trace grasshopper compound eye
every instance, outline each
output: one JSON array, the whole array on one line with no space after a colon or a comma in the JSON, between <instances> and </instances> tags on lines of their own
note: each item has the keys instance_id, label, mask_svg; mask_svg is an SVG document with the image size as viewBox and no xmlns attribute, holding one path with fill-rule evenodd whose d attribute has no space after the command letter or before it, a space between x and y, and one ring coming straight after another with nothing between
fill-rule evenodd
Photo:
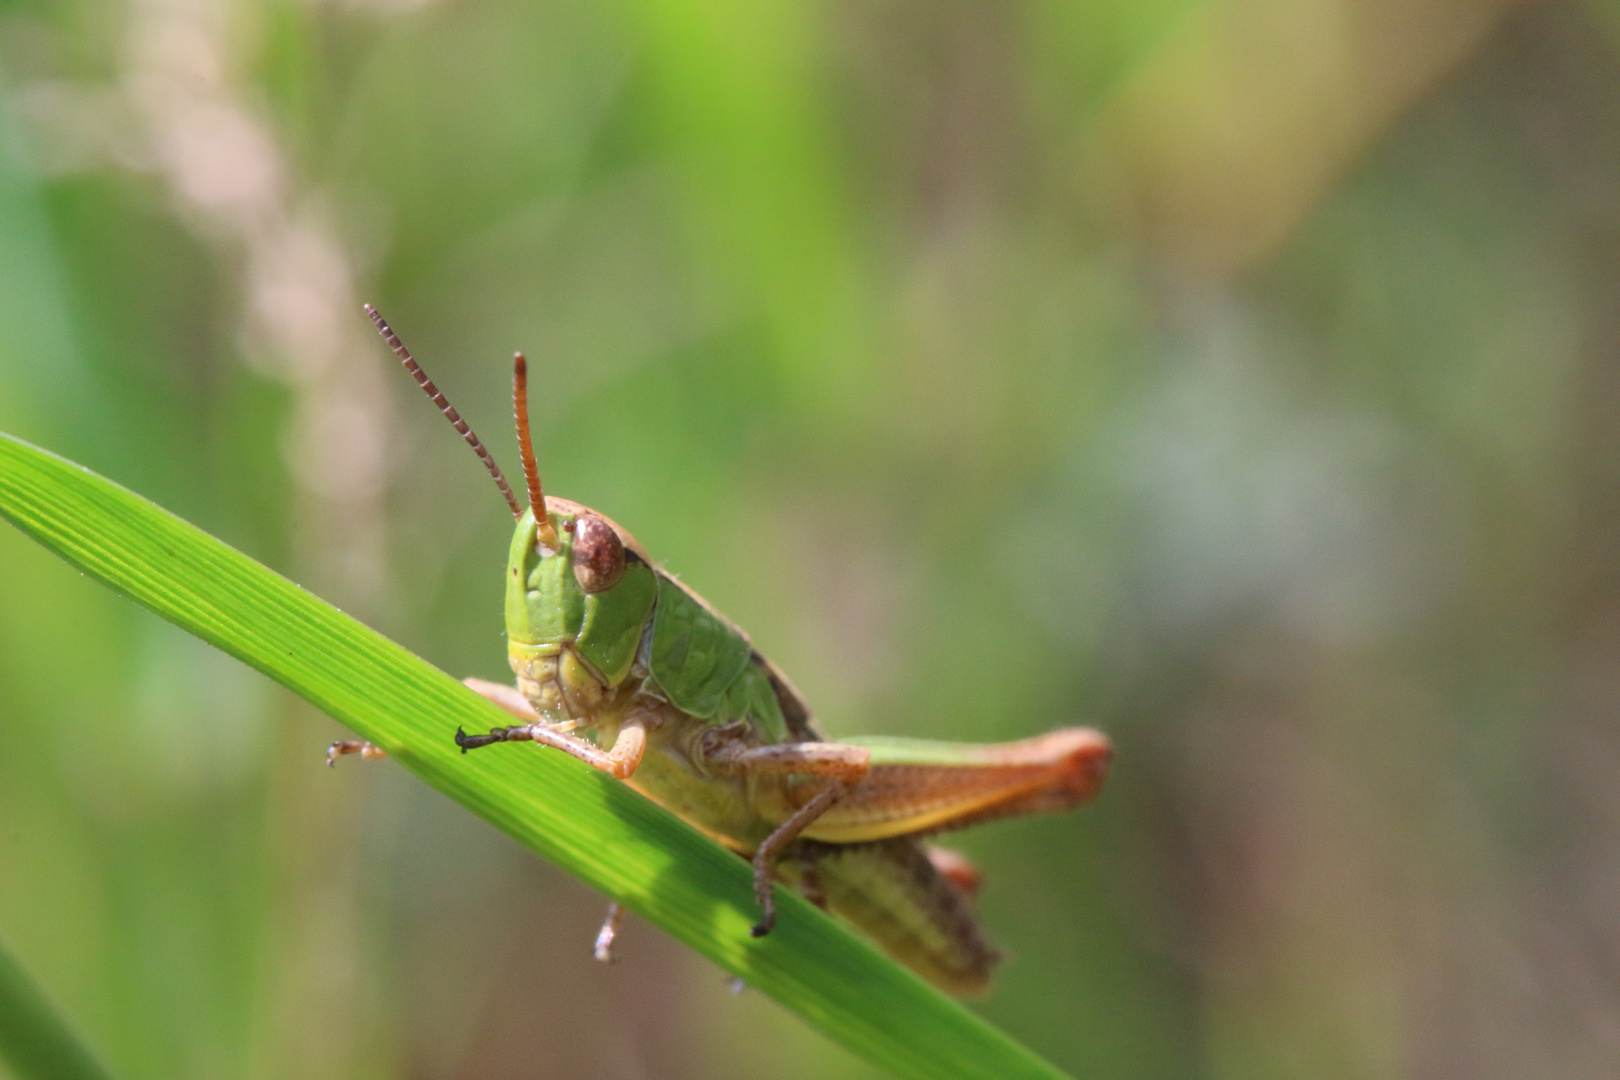
<instances>
[{"instance_id":1,"label":"grasshopper compound eye","mask_svg":"<svg viewBox=\"0 0 1620 1080\"><path fill-rule=\"evenodd\" d=\"M590 514L583 514L577 519L573 549L573 571L581 588L586 594L606 592L619 582L626 570L626 555L624 546L613 528L603 518Z\"/></svg>"}]
</instances>

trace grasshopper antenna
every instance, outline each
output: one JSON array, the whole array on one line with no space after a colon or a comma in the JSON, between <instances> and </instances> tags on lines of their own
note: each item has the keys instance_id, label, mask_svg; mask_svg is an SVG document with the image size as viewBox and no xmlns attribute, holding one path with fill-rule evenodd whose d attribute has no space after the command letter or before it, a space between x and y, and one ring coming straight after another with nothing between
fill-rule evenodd
<instances>
[{"instance_id":1,"label":"grasshopper antenna","mask_svg":"<svg viewBox=\"0 0 1620 1080\"><path fill-rule=\"evenodd\" d=\"M515 422L530 507L538 527L538 538L548 546L554 547L558 544L555 530L551 524L532 445L527 396L527 366L523 352L514 353L513 392Z\"/></svg>"},{"instance_id":2,"label":"grasshopper antenna","mask_svg":"<svg viewBox=\"0 0 1620 1080\"><path fill-rule=\"evenodd\" d=\"M400 358L406 368L421 388L432 400L479 457L492 476L511 509L515 518L521 518L523 510L501 470L476 434L437 388L373 306L365 303L364 309L386 342ZM531 481L531 490L538 490L538 479ZM530 467L526 457L526 470Z\"/></svg>"}]
</instances>

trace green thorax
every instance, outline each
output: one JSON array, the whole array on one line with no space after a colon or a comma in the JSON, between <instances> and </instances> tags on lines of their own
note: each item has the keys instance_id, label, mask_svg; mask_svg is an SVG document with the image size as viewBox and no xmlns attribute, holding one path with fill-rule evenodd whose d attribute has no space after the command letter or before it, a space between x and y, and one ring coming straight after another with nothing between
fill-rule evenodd
<instances>
[{"instance_id":1,"label":"green thorax","mask_svg":"<svg viewBox=\"0 0 1620 1080\"><path fill-rule=\"evenodd\" d=\"M537 545L537 525L529 512L517 524L510 552L505 606L509 648L515 660L552 655L568 646L606 686L618 688L632 673L638 660L657 693L693 718L716 723L750 720L762 740L771 744L789 738L777 694L745 635L667 574L656 570L629 551L626 572L612 588L587 595L580 587L572 566L574 513L552 511L550 518L559 538L556 549Z\"/></svg>"},{"instance_id":2,"label":"green thorax","mask_svg":"<svg viewBox=\"0 0 1620 1080\"><path fill-rule=\"evenodd\" d=\"M787 728L777 695L745 634L714 612L675 580L662 572L658 576L658 598L650 650L650 669L654 682L670 702L691 715L721 724L752 718L762 739L769 744L787 740Z\"/></svg>"}]
</instances>

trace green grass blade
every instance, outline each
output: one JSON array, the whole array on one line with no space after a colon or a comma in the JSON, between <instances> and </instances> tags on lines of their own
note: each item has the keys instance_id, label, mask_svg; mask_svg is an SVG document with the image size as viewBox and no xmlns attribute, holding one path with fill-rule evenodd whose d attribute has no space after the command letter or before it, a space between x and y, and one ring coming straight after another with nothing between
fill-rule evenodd
<instances>
[{"instance_id":1,"label":"green grass blade","mask_svg":"<svg viewBox=\"0 0 1620 1080\"><path fill-rule=\"evenodd\" d=\"M4 943L0 941L0 1061L4 1061L18 1080L112 1080L112 1075L77 1035L72 1025L59 1012L43 990Z\"/></svg>"},{"instance_id":2,"label":"green grass blade","mask_svg":"<svg viewBox=\"0 0 1620 1080\"><path fill-rule=\"evenodd\" d=\"M630 789L561 754L524 752L460 755L451 737L459 725L477 731L508 722L505 714L424 661L239 552L127 490L62 458L0 433L0 514L44 545L129 598L272 677L380 746L420 778L797 1013L837 1042L904 1077L1060 1078L1059 1070L892 961L854 933L795 896L779 894L780 918L773 934L756 940L748 932L756 916L747 864Z\"/></svg>"}]
</instances>

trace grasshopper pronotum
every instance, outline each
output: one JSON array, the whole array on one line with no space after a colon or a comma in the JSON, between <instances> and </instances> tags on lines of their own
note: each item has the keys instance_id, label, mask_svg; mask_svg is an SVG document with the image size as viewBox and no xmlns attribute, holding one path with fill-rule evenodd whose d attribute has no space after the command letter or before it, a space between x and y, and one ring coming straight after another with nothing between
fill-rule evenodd
<instances>
[{"instance_id":1,"label":"grasshopper pronotum","mask_svg":"<svg viewBox=\"0 0 1620 1080\"><path fill-rule=\"evenodd\" d=\"M522 722L481 735L456 734L463 751L500 742L528 741L561 750L633 786L751 861L761 917L752 933L762 937L774 926L773 881L779 879L866 932L896 959L947 990L966 995L986 989L999 954L983 935L972 908L978 873L962 856L922 843L925 836L995 818L1073 808L1095 796L1112 752L1106 736L1087 728L1068 728L1018 742L974 745L876 736L831 743L818 734L805 703L780 672L751 646L748 637L677 579L661 570L627 531L594 509L543 493L528 428L525 358L514 358L514 407L529 504L521 505L494 460L375 310L365 309L417 382L470 444L494 478L517 521L507 569L505 612L514 687L468 678L467 684ZM612 904L595 948L599 958L609 958L618 908ZM328 761L346 753L380 756L367 742L345 741L333 744Z\"/></svg>"}]
</instances>

